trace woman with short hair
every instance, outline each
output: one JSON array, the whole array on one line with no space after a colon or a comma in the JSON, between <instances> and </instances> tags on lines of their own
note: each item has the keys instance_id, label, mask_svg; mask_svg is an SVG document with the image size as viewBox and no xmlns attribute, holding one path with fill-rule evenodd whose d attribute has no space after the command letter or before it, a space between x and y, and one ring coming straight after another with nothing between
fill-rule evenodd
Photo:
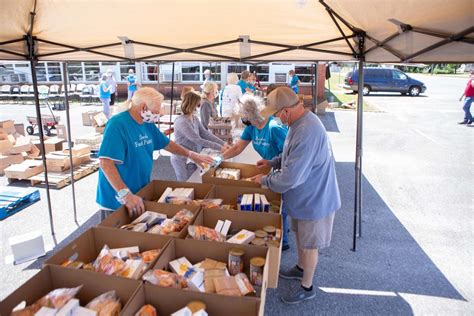
<instances>
[{"instance_id":1,"label":"woman with short hair","mask_svg":"<svg viewBox=\"0 0 474 316\"><path fill-rule=\"evenodd\" d=\"M110 93L111 88L107 82L108 78L106 74L103 74L101 78L100 84L99 87L99 96L101 103L102 101L103 108L103 112L107 118L110 118L110 105L111 91Z\"/></svg>"},{"instance_id":2,"label":"woman with short hair","mask_svg":"<svg viewBox=\"0 0 474 316\"><path fill-rule=\"evenodd\" d=\"M217 117L217 110L214 105L214 101L216 96L218 92L218 86L215 82L211 81L207 81L203 87L203 92L200 110L200 114L201 122L205 129L208 130L209 122L211 117Z\"/></svg>"},{"instance_id":3,"label":"woman with short hair","mask_svg":"<svg viewBox=\"0 0 474 316\"><path fill-rule=\"evenodd\" d=\"M217 150L220 150L228 148L223 141L204 128L203 124L199 120L196 116L196 110L201 100L201 96L192 90L184 95L181 107L183 114L176 119L174 123L175 137L175 143L176 143L188 149L199 153L204 148L209 148ZM171 162L176 174L177 181L186 181L188 178L188 170L193 171L197 168L194 163L187 164L187 159L188 158L176 155L171 155Z\"/></svg>"},{"instance_id":4,"label":"woman with short hair","mask_svg":"<svg viewBox=\"0 0 474 316\"><path fill-rule=\"evenodd\" d=\"M220 115L223 117L232 117L234 116L238 106L238 101L242 94L241 90L237 83L239 79L237 73L229 73L227 77L227 85L222 89L220 97Z\"/></svg>"}]
</instances>

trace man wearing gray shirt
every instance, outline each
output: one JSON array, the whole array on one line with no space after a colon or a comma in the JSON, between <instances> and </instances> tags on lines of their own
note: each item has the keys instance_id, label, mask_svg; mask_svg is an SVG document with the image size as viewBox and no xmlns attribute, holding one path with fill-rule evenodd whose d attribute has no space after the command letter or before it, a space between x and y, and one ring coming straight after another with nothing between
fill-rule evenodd
<instances>
[{"instance_id":1,"label":"man wearing gray shirt","mask_svg":"<svg viewBox=\"0 0 474 316\"><path fill-rule=\"evenodd\" d=\"M318 261L318 250L330 246L335 211L339 209L341 204L335 169L335 163L329 139L324 127L318 117L312 113L305 110L297 95L289 87L281 87L273 91L268 95L266 108L260 114L264 116L273 115L283 123L289 125L289 131L284 146L282 154L271 160L259 160L256 167L271 166L275 171L266 176L258 175L253 180L268 187L273 191L282 193L282 208L286 210L291 219L291 226L295 233L298 252L298 262L293 268L280 272L280 278L301 280L301 287L287 296L282 297L282 301L288 304L296 304L315 297L316 293L313 289L313 278Z\"/></svg>"}]
</instances>

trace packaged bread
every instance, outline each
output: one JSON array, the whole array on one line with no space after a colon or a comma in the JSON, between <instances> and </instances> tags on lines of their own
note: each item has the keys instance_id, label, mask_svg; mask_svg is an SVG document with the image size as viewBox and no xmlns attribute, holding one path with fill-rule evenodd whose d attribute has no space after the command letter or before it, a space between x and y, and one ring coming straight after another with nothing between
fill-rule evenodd
<instances>
[{"instance_id":1,"label":"packaged bread","mask_svg":"<svg viewBox=\"0 0 474 316\"><path fill-rule=\"evenodd\" d=\"M142 306L139 311L134 315L136 316L158 316L155 307L149 304L145 304L147 305Z\"/></svg>"},{"instance_id":2,"label":"packaged bread","mask_svg":"<svg viewBox=\"0 0 474 316\"><path fill-rule=\"evenodd\" d=\"M149 264L153 262L159 255L160 253L160 249L154 249L146 251L140 254L145 264Z\"/></svg>"},{"instance_id":3,"label":"packaged bread","mask_svg":"<svg viewBox=\"0 0 474 316\"><path fill-rule=\"evenodd\" d=\"M86 305L86 308L92 310L96 312L98 316L118 316L121 310L121 304L118 298L116 297L115 290L113 290L102 294L95 298Z\"/></svg>"},{"instance_id":4,"label":"packaged bread","mask_svg":"<svg viewBox=\"0 0 474 316\"><path fill-rule=\"evenodd\" d=\"M93 265L96 272L100 272L109 275L114 275L120 273L125 267L125 262L119 258L114 257L110 251L109 247L105 244L99 255L95 261Z\"/></svg>"},{"instance_id":5,"label":"packaged bread","mask_svg":"<svg viewBox=\"0 0 474 316\"><path fill-rule=\"evenodd\" d=\"M191 237L196 240L215 241L221 241L221 242L225 241L225 237L214 229L203 226L191 225L188 228L188 232Z\"/></svg>"},{"instance_id":6,"label":"packaged bread","mask_svg":"<svg viewBox=\"0 0 474 316\"><path fill-rule=\"evenodd\" d=\"M170 272L158 269L148 271L143 275L142 279L151 283L152 284L164 287L177 288L187 288L187 282L185 278L175 273Z\"/></svg>"}]
</instances>

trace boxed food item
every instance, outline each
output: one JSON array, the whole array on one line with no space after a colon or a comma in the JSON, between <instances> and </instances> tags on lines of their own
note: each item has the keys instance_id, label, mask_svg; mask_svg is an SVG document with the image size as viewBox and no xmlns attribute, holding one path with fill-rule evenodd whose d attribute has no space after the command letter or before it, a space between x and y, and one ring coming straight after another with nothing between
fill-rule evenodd
<instances>
[{"instance_id":1,"label":"boxed food item","mask_svg":"<svg viewBox=\"0 0 474 316\"><path fill-rule=\"evenodd\" d=\"M240 171L239 169L225 168L217 168L215 172L215 177L225 179L236 180L240 180L241 174L240 176Z\"/></svg>"},{"instance_id":2,"label":"boxed food item","mask_svg":"<svg viewBox=\"0 0 474 316\"><path fill-rule=\"evenodd\" d=\"M257 183L249 181L249 178L253 177L259 174L268 174L272 169L265 167L261 169L257 168L256 165L250 164L238 163L223 161L216 167L210 168L207 172L202 175L202 182L207 183L219 185L229 185L231 186L254 187L258 188L262 186ZM231 174L231 176L221 177L221 170L239 170Z\"/></svg>"},{"instance_id":3,"label":"boxed food item","mask_svg":"<svg viewBox=\"0 0 474 316\"><path fill-rule=\"evenodd\" d=\"M243 229L235 235L226 241L229 243L240 244L247 244L251 242L255 237L255 233L247 230L245 229Z\"/></svg>"},{"instance_id":4,"label":"boxed food item","mask_svg":"<svg viewBox=\"0 0 474 316\"><path fill-rule=\"evenodd\" d=\"M213 189L214 186L210 184L205 184L184 182L154 180L147 185L136 194L142 197L147 201L158 201L168 187L174 189L178 188L185 189L193 189L194 193L193 199L207 199L209 194Z\"/></svg>"},{"instance_id":5,"label":"boxed food item","mask_svg":"<svg viewBox=\"0 0 474 316\"><path fill-rule=\"evenodd\" d=\"M152 267L158 256L158 249L163 250L167 245L170 239L168 236L149 235L144 239L142 233L127 231L122 231L110 228L99 228L95 227L88 230L70 243L47 260L44 264L59 265L63 266L69 270L80 268L90 270L94 274L103 273L111 275L129 278L140 278L143 273ZM114 249L116 256L109 249ZM139 260L144 263L138 262L133 260ZM125 252L124 248L130 250ZM137 248L142 253L138 253ZM82 266L77 263L83 263Z\"/></svg>"},{"instance_id":6,"label":"boxed food item","mask_svg":"<svg viewBox=\"0 0 474 316\"><path fill-rule=\"evenodd\" d=\"M54 308L59 311L68 304L69 301L74 298L78 299L83 308L94 299L111 290L115 290L116 299L123 307L131 299L138 290L141 285L140 281L122 278L112 278L104 275L94 274L87 271L66 269L58 266L48 265L3 300L0 305L0 315L25 315L20 311L12 312L14 308L24 300L29 311L34 312L28 315L32 315L42 307Z\"/></svg>"},{"instance_id":7,"label":"boxed food item","mask_svg":"<svg viewBox=\"0 0 474 316\"><path fill-rule=\"evenodd\" d=\"M103 112L101 111L88 111L82 113L82 121L84 126L93 126L94 122L94 117L98 114Z\"/></svg>"}]
</instances>

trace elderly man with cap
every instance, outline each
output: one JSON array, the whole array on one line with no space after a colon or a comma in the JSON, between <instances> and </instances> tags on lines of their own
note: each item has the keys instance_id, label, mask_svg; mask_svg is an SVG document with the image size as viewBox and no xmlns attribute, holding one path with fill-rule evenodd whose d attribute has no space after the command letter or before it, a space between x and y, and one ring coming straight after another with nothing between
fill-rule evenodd
<instances>
[{"instance_id":1,"label":"elderly man with cap","mask_svg":"<svg viewBox=\"0 0 474 316\"><path fill-rule=\"evenodd\" d=\"M164 149L176 155L187 157L200 164L214 162L211 157L198 154L178 145L163 135L155 125L159 120L161 106L164 96L152 88L147 87L138 90L131 99L131 106L129 110L116 115L110 119L106 127L101 147L99 152L100 168L96 202L101 206L103 219L109 213L123 205L127 207L130 216L136 216L146 211L141 197L135 194L149 182L153 165L153 151Z\"/></svg>"},{"instance_id":2,"label":"elderly man with cap","mask_svg":"<svg viewBox=\"0 0 474 316\"><path fill-rule=\"evenodd\" d=\"M289 131L281 155L271 160L261 160L257 162L257 166L270 166L279 170L266 176L260 175L255 176L253 180L267 186L273 191L282 193L283 207L291 218L291 226L295 234L298 253L298 263L290 269L285 271L280 271L280 278L301 280L301 287L287 296L282 297L282 301L288 304L297 304L315 297L316 293L313 289L313 278L318 261L318 250L330 246L335 211L339 209L341 204L335 169L335 163L329 139L324 127L319 119L312 112L306 111L296 94L289 87L282 87L276 89L268 95L266 108L262 111L262 115L272 114L284 124L289 125Z\"/></svg>"}]
</instances>

